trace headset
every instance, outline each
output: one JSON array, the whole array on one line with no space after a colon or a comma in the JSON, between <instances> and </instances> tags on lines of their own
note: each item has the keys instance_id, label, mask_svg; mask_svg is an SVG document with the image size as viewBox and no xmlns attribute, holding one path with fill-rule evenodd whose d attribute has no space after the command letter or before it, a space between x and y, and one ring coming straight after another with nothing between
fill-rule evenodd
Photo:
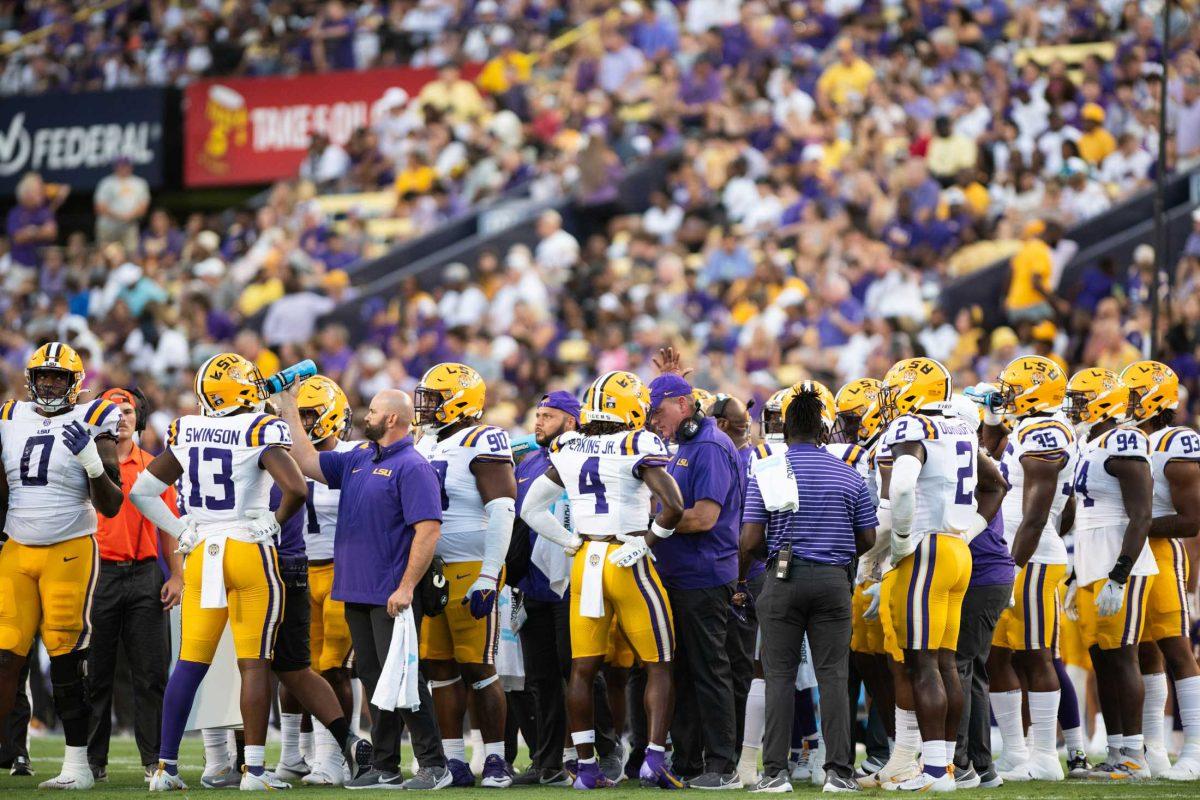
<instances>
[{"instance_id":1,"label":"headset","mask_svg":"<svg viewBox=\"0 0 1200 800\"><path fill-rule=\"evenodd\" d=\"M699 432L705 416L700 406L699 401L695 401L695 406L693 414L681 422L676 432L676 438L681 442L691 441Z\"/></svg>"}]
</instances>

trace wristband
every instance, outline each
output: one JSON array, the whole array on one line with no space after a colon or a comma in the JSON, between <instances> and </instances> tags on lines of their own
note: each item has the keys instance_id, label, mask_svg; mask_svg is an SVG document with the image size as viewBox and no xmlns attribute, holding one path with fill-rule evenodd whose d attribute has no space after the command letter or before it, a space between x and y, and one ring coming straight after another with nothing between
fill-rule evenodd
<instances>
[{"instance_id":1,"label":"wristband","mask_svg":"<svg viewBox=\"0 0 1200 800\"><path fill-rule=\"evenodd\" d=\"M674 529L669 529L659 525L656 521L652 521L650 527L650 532L660 539L666 539L672 536L674 532Z\"/></svg>"},{"instance_id":2,"label":"wristband","mask_svg":"<svg viewBox=\"0 0 1200 800\"><path fill-rule=\"evenodd\" d=\"M1122 555L1117 560L1116 564L1110 572L1108 577L1115 582L1123 585L1127 582L1133 566L1133 561L1129 556Z\"/></svg>"}]
</instances>

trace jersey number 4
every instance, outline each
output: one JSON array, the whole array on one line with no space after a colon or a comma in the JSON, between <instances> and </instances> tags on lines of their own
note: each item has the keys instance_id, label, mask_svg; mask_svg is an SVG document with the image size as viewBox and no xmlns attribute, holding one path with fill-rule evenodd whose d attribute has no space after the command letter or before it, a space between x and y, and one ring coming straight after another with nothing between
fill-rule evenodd
<instances>
[{"instance_id":1,"label":"jersey number 4","mask_svg":"<svg viewBox=\"0 0 1200 800\"><path fill-rule=\"evenodd\" d=\"M605 486L599 475L599 457L589 457L583 463L579 481L579 494L593 494L595 501L595 514L607 514L609 510L606 498Z\"/></svg>"}]
</instances>

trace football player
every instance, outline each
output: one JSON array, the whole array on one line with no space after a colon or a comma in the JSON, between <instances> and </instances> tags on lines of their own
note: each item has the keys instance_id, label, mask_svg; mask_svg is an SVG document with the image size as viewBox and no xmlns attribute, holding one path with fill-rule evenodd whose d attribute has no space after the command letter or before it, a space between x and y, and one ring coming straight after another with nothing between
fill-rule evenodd
<instances>
[{"instance_id":1,"label":"football player","mask_svg":"<svg viewBox=\"0 0 1200 800\"><path fill-rule=\"evenodd\" d=\"M1179 379L1173 370L1158 361L1140 361L1129 366L1121 373L1121 380L1130 390L1129 417L1148 437L1154 485L1149 545L1159 569L1148 594L1139 658L1146 693L1143 709L1143 731L1147 760L1153 776L1177 780L1200 780L1200 671L1192 651L1186 583L1191 564L1182 541L1194 539L1200 526L1200 437L1193 430L1173 424L1179 401ZM1164 712L1167 696L1166 666L1173 679L1185 740L1184 748L1173 768L1167 757L1164 739Z\"/></svg>"},{"instance_id":2,"label":"football player","mask_svg":"<svg viewBox=\"0 0 1200 800\"><path fill-rule=\"evenodd\" d=\"M1001 373L994 401L984 408L984 438L990 445L1008 436L1001 460L1001 471L1011 485L1003 505L1005 537L1019 571L1013 588L1015 605L1002 613L993 635L992 701L1005 743L999 773L1004 781L1061 780L1065 777L1057 752L1057 722L1062 689L1054 663L1059 621L1058 588L1067 575L1067 550L1058 530L1063 510L1070 501L1074 462L1074 431L1061 412L1068 378L1054 362L1039 356L1024 356L1011 361ZM1031 738L1027 749L1024 741L1022 715L1022 685L1028 693ZM1071 764L1086 761L1080 730L1075 729L1078 740L1068 744ZM1011 434L1003 424L1003 416L1014 421Z\"/></svg>"},{"instance_id":3,"label":"football player","mask_svg":"<svg viewBox=\"0 0 1200 800\"><path fill-rule=\"evenodd\" d=\"M86 755L91 710L86 665L91 634L89 611L99 568L99 553L95 538L98 512L109 519L118 513L123 502L116 441L120 410L106 399L78 403L85 375L82 359L68 346L54 341L37 349L26 364L28 401L9 400L0 406L0 435L4 480L0 484L0 521L8 538L0 552L0 720L6 719L19 690L18 679L35 636L39 633L49 655L54 702L64 730L65 751L61 774L39 785L49 789L90 789L95 782Z\"/></svg>"},{"instance_id":4,"label":"football player","mask_svg":"<svg viewBox=\"0 0 1200 800\"><path fill-rule=\"evenodd\" d=\"M887 426L883 439L893 454L889 496L892 510L892 559L897 575L887 599L912 686L922 744L923 773L899 785L905 791L952 791L956 785L948 767L953 755L963 701L955 654L962 602L971 574L970 540L983 531L1000 506L1006 486L995 465L979 453L975 429L955 416L948 416L952 379L944 366L929 358L911 358L895 364L884 377L880 403Z\"/></svg>"},{"instance_id":5,"label":"football player","mask_svg":"<svg viewBox=\"0 0 1200 800\"><path fill-rule=\"evenodd\" d=\"M521 517L538 533L573 554L570 607L572 669L568 692L568 721L579 759L574 787L584 790L612 785L600 772L594 753L592 685L608 651L614 617L647 673L644 697L649 743L639 773L642 783L673 789L684 787L667 765L665 752L672 699L673 624L667 595L649 556L652 544L671 535L683 512L682 492L666 470L669 455L661 438L644 430L650 392L637 376L627 372L609 372L594 381L583 400L581 437L555 441L550 453L551 467L529 487ZM576 534L567 531L549 510L566 487ZM663 507L646 530L651 496Z\"/></svg>"},{"instance_id":6,"label":"football player","mask_svg":"<svg viewBox=\"0 0 1200 800\"><path fill-rule=\"evenodd\" d=\"M282 523L303 506L306 490L303 476L288 452L292 440L287 424L263 410L268 396L260 370L240 355L224 352L208 359L196 373L194 387L201 413L177 418L168 428L166 448L139 476L129 496L140 511L160 528L177 537L185 554L180 654L165 693L159 765L150 783L151 792L187 789L178 772L178 749L197 690L211 663L227 621L231 624L241 680L241 710L245 733L245 766L239 787L245 790L269 790L286 786L264 770L265 740L271 701L270 672L276 633L283 613L283 587L274 544ZM182 516L177 518L160 497L177 480ZM272 482L280 488L283 496L274 514L268 509Z\"/></svg>"},{"instance_id":7,"label":"football player","mask_svg":"<svg viewBox=\"0 0 1200 800\"><path fill-rule=\"evenodd\" d=\"M1069 380L1064 410L1076 429L1080 453L1074 470L1075 516L1074 592L1068 594L1068 604L1074 607L1095 670L1100 703L1109 739L1108 758L1092 770L1091 778L1116 780L1150 778L1149 768L1143 751L1142 712L1144 693L1137 657L1137 645L1144 624L1146 600L1157 567L1146 538L1152 521L1153 482L1147 436L1139 429L1117 427L1127 416L1129 391L1115 372L1092 367L1076 373Z\"/></svg>"},{"instance_id":8,"label":"football player","mask_svg":"<svg viewBox=\"0 0 1200 800\"><path fill-rule=\"evenodd\" d=\"M495 665L500 627L496 600L504 578L503 569L515 518L516 481L509 437L503 429L480 424L486 400L486 385L477 371L463 364L442 363L427 370L414 392L415 424L426 432L416 447L428 458L442 482L443 525L436 552L446 561L445 573L449 586L449 602L444 614L424 619L419 650L433 689L434 702L453 786L472 786L475 780L466 759L462 728L469 694L463 680L471 684L473 719L481 731L486 755L481 783L484 787L503 788L512 784L513 774L504 757L506 700Z\"/></svg>"}]
</instances>

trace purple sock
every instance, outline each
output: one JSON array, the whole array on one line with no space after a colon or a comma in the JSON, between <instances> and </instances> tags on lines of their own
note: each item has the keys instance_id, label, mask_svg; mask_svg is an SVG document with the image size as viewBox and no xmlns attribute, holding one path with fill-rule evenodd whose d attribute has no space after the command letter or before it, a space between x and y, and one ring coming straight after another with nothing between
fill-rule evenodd
<instances>
[{"instance_id":1,"label":"purple sock","mask_svg":"<svg viewBox=\"0 0 1200 800\"><path fill-rule=\"evenodd\" d=\"M209 668L208 664L183 660L179 660L170 676L164 695L160 750L160 758L174 761L178 759L179 747L187 720L200 684Z\"/></svg>"},{"instance_id":2,"label":"purple sock","mask_svg":"<svg viewBox=\"0 0 1200 800\"><path fill-rule=\"evenodd\" d=\"M1077 697L1073 684L1062 660L1055 657L1053 661L1060 683L1061 693L1058 715L1059 723L1064 730L1080 727L1080 716Z\"/></svg>"},{"instance_id":3,"label":"purple sock","mask_svg":"<svg viewBox=\"0 0 1200 800\"><path fill-rule=\"evenodd\" d=\"M793 742L795 747L795 735L799 732L801 740L810 738L818 734L813 693L812 689L806 689L795 693L794 707L795 711L793 731Z\"/></svg>"}]
</instances>

